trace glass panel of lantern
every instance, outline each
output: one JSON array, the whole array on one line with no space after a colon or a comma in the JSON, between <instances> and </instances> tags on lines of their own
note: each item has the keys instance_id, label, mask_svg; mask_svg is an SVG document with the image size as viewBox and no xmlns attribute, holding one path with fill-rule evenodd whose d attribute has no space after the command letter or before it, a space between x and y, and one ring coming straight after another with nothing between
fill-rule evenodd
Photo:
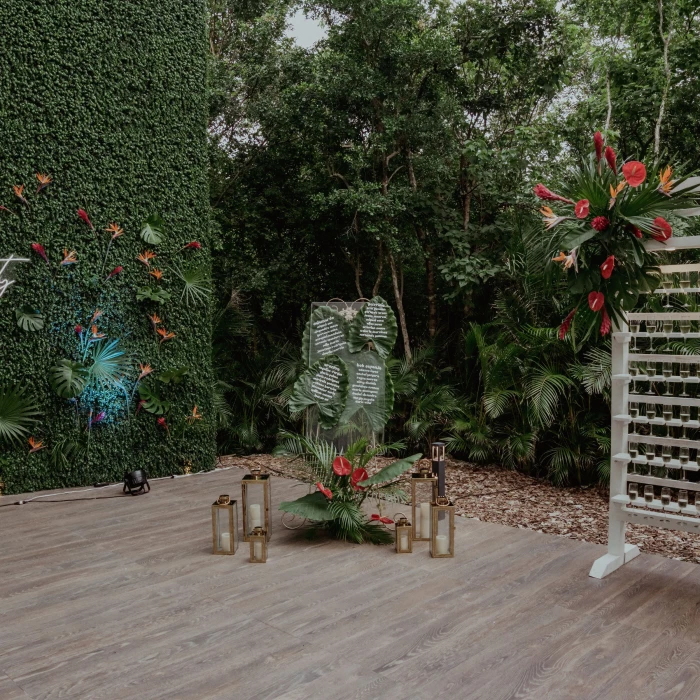
<instances>
[{"instance_id":1,"label":"glass panel of lantern","mask_svg":"<svg viewBox=\"0 0 700 700\"><path fill-rule=\"evenodd\" d=\"M266 540L269 541L271 536L271 492L270 475L262 472L260 468L251 468L250 473L245 475L242 480L242 502L243 536L244 541L249 541L250 534L255 527L260 527L266 532Z\"/></svg>"},{"instance_id":2,"label":"glass panel of lantern","mask_svg":"<svg viewBox=\"0 0 700 700\"><path fill-rule=\"evenodd\" d=\"M267 539L265 530L262 527L256 526L249 535L250 551L250 563L265 563L267 560Z\"/></svg>"},{"instance_id":3,"label":"glass panel of lantern","mask_svg":"<svg viewBox=\"0 0 700 700\"><path fill-rule=\"evenodd\" d=\"M395 528L395 549L396 553L412 553L412 527L410 523L403 513L398 513L394 516Z\"/></svg>"},{"instance_id":4,"label":"glass panel of lantern","mask_svg":"<svg viewBox=\"0 0 700 700\"><path fill-rule=\"evenodd\" d=\"M237 503L235 500L231 501L229 495L221 495L212 506L212 519L213 553L224 555L233 555L238 547L237 516Z\"/></svg>"},{"instance_id":5,"label":"glass panel of lantern","mask_svg":"<svg viewBox=\"0 0 700 700\"><path fill-rule=\"evenodd\" d=\"M430 507L437 497L438 476L433 474L430 467L420 467L419 471L411 474L411 496L413 529L412 536L412 541L428 541L430 537Z\"/></svg>"},{"instance_id":6,"label":"glass panel of lantern","mask_svg":"<svg viewBox=\"0 0 700 700\"><path fill-rule=\"evenodd\" d=\"M438 557L442 558L454 556L454 529L455 507L448 498L439 496L432 505L431 510L432 523L430 545L430 553L432 557Z\"/></svg>"}]
</instances>

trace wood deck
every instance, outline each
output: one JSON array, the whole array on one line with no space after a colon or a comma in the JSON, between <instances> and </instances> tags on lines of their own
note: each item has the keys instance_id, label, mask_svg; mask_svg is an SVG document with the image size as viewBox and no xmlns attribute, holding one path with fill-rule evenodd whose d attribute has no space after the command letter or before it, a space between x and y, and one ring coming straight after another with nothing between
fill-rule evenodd
<instances>
[{"instance_id":1,"label":"wood deck","mask_svg":"<svg viewBox=\"0 0 700 700\"><path fill-rule=\"evenodd\" d=\"M423 542L412 555L396 556L391 548L314 541L280 527L278 515L267 565L250 565L244 543L234 557L212 557L210 505L219 493L240 494L241 471L235 470L155 482L150 495L0 508L0 699L5 700L68 698L135 700L167 699L408 700L447 698L494 700L513 698L591 699L700 698L700 566L644 554L603 581L588 578L588 570L603 547L542 534L458 518L454 560L431 560ZM276 502L304 493L296 482L274 478L273 497ZM71 497L116 495L121 490L112 487Z\"/></svg>"}]
</instances>

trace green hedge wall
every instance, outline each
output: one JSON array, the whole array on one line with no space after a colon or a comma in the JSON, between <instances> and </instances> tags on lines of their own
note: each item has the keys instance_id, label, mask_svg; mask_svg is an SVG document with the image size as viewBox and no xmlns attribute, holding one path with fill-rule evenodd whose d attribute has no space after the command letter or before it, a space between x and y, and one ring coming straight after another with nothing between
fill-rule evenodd
<instances>
[{"instance_id":1,"label":"green hedge wall","mask_svg":"<svg viewBox=\"0 0 700 700\"><path fill-rule=\"evenodd\" d=\"M200 0L37 0L21 3L0 0L3 34L0 68L0 203L15 213L0 212L0 259L12 253L32 260L14 267L15 282L0 299L0 385L27 385L43 412L32 433L49 447L30 455L29 446L0 444L0 476L8 493L121 479L124 471L142 467L155 476L213 467L216 452L212 416L211 317L210 302L181 299L184 284L171 268L197 266L210 274L206 125L206 8ZM129 357L122 387L92 385L74 402L58 398L49 383L49 371L61 358L79 359L76 323L89 328L91 315L99 307L98 331L118 340ZM169 433L145 410L136 411L140 394L129 400L139 373L138 363L150 363L156 370L142 382L172 404L165 418ZM165 274L160 286L173 296L164 306L136 300L136 290L149 280L147 268L135 259L146 248L158 254L154 262ZM156 213L165 221L165 237L161 245L146 245L139 236L143 220ZM42 330L32 332L19 329L14 311L25 304L39 310L46 321ZM156 311L176 337L161 345L147 316ZM172 367L189 367L189 374L177 385L160 382L156 376ZM103 230L116 221L126 233L114 242L103 272L99 273L110 235ZM36 173L49 173L55 182L38 195ZM60 266L64 248L78 252L76 265ZM29 210L15 198L12 186L24 183ZM86 209L97 231L93 232L75 215L78 208ZM58 447L68 438L83 446L77 455ZM45 246L50 266L31 250L32 242ZM87 431L89 411L96 417L103 410L106 418ZM105 282L106 273L120 264L124 271ZM185 422L196 404L203 419ZM202 250L181 248L193 239L202 243Z\"/></svg>"}]
</instances>

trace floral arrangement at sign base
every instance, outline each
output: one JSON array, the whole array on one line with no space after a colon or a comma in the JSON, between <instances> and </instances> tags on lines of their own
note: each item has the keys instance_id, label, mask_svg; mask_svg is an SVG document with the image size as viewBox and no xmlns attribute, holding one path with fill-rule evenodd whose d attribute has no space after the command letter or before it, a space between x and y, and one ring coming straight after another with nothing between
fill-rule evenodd
<instances>
[{"instance_id":1,"label":"floral arrangement at sign base","mask_svg":"<svg viewBox=\"0 0 700 700\"><path fill-rule=\"evenodd\" d=\"M299 461L301 471L306 473L305 481L314 487L314 491L296 500L280 503L280 510L310 521L311 530L323 530L335 538L358 543L390 544L394 541L393 532L384 527L394 521L379 514L367 515L362 506L369 497L392 502L405 502L406 494L396 483L397 478L410 469L422 455L417 454L395 461L369 477L366 467L374 457L403 448L402 443L369 448L367 439L361 439L349 446L343 455L339 454L331 443L287 433L274 453L278 456L286 456Z\"/></svg>"},{"instance_id":2,"label":"floral arrangement at sign base","mask_svg":"<svg viewBox=\"0 0 700 700\"><path fill-rule=\"evenodd\" d=\"M699 216L700 177L682 177L674 180L672 167L647 166L640 161L628 160L618 164L617 155L611 145L606 146L600 131L593 138L595 151L572 175L561 196L540 183L533 190L538 198L549 203L541 208L546 230L552 232L549 244L552 255L549 265L561 262L571 295L580 299L560 326L559 336L562 340L575 322L583 324L586 338L597 325L601 336L610 333L612 321L621 321L624 313L635 307L640 293L653 291L659 285L659 275L652 256L642 244L646 236L664 243L672 236L673 226L669 219Z\"/></svg>"}]
</instances>

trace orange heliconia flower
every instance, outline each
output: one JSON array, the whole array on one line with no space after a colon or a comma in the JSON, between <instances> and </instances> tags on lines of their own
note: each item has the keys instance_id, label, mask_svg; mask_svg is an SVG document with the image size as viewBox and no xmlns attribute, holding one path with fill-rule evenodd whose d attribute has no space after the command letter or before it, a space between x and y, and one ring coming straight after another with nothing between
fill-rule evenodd
<instances>
[{"instance_id":1,"label":"orange heliconia flower","mask_svg":"<svg viewBox=\"0 0 700 700\"><path fill-rule=\"evenodd\" d=\"M672 175L672 166L668 166L659 172L659 176L660 184L658 189L665 194L669 195L674 182L670 179Z\"/></svg>"},{"instance_id":2,"label":"orange heliconia flower","mask_svg":"<svg viewBox=\"0 0 700 700\"><path fill-rule=\"evenodd\" d=\"M152 270L150 270L148 274L153 277L159 282L162 278L163 274L161 270L155 268Z\"/></svg>"},{"instance_id":3,"label":"orange heliconia flower","mask_svg":"<svg viewBox=\"0 0 700 700\"><path fill-rule=\"evenodd\" d=\"M31 448L30 453L36 452L47 447L41 440L37 440L33 437L28 438L28 442Z\"/></svg>"},{"instance_id":4,"label":"orange heliconia flower","mask_svg":"<svg viewBox=\"0 0 700 700\"><path fill-rule=\"evenodd\" d=\"M119 227L117 223L112 223L104 230L112 234L112 240L113 240L119 237L124 233L123 229Z\"/></svg>"},{"instance_id":5,"label":"orange heliconia flower","mask_svg":"<svg viewBox=\"0 0 700 700\"><path fill-rule=\"evenodd\" d=\"M98 331L97 325L93 324L91 327L92 339L95 340L101 339L105 337L105 334Z\"/></svg>"},{"instance_id":6,"label":"orange heliconia flower","mask_svg":"<svg viewBox=\"0 0 700 700\"><path fill-rule=\"evenodd\" d=\"M149 250L147 250L137 256L137 260L141 262L148 267L150 266L150 260L156 257L156 254Z\"/></svg>"},{"instance_id":7,"label":"orange heliconia flower","mask_svg":"<svg viewBox=\"0 0 700 700\"><path fill-rule=\"evenodd\" d=\"M36 192L37 194L47 187L52 182L52 178L48 175L40 173L36 173L36 177L39 183Z\"/></svg>"},{"instance_id":8,"label":"orange heliconia flower","mask_svg":"<svg viewBox=\"0 0 700 700\"><path fill-rule=\"evenodd\" d=\"M63 253L64 257L60 264L60 265L64 266L73 264L77 262L77 252L74 250L69 252L68 249L63 249Z\"/></svg>"},{"instance_id":9,"label":"orange heliconia flower","mask_svg":"<svg viewBox=\"0 0 700 700\"><path fill-rule=\"evenodd\" d=\"M153 368L148 363L144 364L139 363L140 373L138 380L138 382L153 372Z\"/></svg>"},{"instance_id":10,"label":"orange heliconia flower","mask_svg":"<svg viewBox=\"0 0 700 700\"><path fill-rule=\"evenodd\" d=\"M157 332L161 337L160 343L167 341L176 337L176 333L170 332L163 328L156 328Z\"/></svg>"}]
</instances>

